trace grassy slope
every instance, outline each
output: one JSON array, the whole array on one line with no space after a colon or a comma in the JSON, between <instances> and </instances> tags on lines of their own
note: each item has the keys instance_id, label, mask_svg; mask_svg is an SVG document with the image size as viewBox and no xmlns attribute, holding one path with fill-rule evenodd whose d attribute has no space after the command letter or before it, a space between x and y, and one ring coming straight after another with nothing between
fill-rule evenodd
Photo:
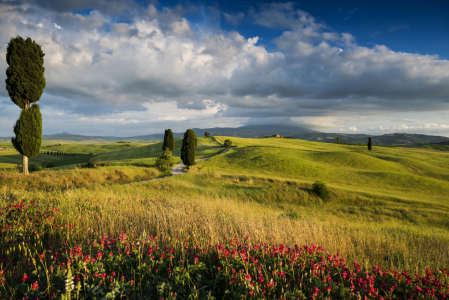
<instances>
[{"instance_id":1,"label":"grassy slope","mask_svg":"<svg viewBox=\"0 0 449 300\"><path fill-rule=\"evenodd\" d=\"M43 143L42 148L41 146L41 151L60 151L64 152L71 153L87 154L92 153L96 155L113 151L120 151L138 148L149 144L131 143L115 143L101 144L89 143L91 144L83 143L75 143L71 144L59 145L56 143Z\"/></svg>"},{"instance_id":2,"label":"grassy slope","mask_svg":"<svg viewBox=\"0 0 449 300\"><path fill-rule=\"evenodd\" d=\"M439 202L445 200L449 191L449 154L445 153L429 152L377 147L370 152L365 147L318 143L299 140L271 139L246 139L232 138L233 144L241 147L231 150L228 154L214 158L208 163L210 167L228 174L250 174L255 176L287 178L310 182L321 180L328 184L346 188L350 190L393 195L414 199ZM222 141L226 137L221 137L216 140Z\"/></svg>"},{"instance_id":3,"label":"grassy slope","mask_svg":"<svg viewBox=\"0 0 449 300\"><path fill-rule=\"evenodd\" d=\"M39 164L45 167L48 163L53 162L54 166L60 166L74 164L79 164L87 162L92 156L87 155L85 156L74 156L76 157L68 156L52 155L42 154L38 154L38 155L29 159L29 166ZM17 165L22 165L22 156L17 152L10 153L6 152L0 152L0 168L13 168Z\"/></svg>"}]
</instances>

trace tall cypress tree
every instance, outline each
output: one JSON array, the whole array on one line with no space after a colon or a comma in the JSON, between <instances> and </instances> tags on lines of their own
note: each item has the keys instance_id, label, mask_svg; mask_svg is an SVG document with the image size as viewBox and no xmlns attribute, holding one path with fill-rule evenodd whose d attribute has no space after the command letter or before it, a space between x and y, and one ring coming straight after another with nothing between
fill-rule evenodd
<instances>
[{"instance_id":1,"label":"tall cypress tree","mask_svg":"<svg viewBox=\"0 0 449 300\"><path fill-rule=\"evenodd\" d=\"M19 119L14 127L16 137L11 139L15 148L22 154L23 160L23 173L28 175L28 158L37 155L39 152L42 139L42 117L40 113L40 109L38 105L31 105L39 100L46 85L44 74L45 69L43 65L45 56L40 45L28 37L25 41L22 37L18 36L15 38L11 38L7 48L6 59L8 66L6 73L6 88L12 101L22 109Z\"/></svg>"},{"instance_id":2,"label":"tall cypress tree","mask_svg":"<svg viewBox=\"0 0 449 300\"><path fill-rule=\"evenodd\" d=\"M367 146L369 151L371 151L372 147L372 144L371 137L369 137Z\"/></svg>"},{"instance_id":3,"label":"tall cypress tree","mask_svg":"<svg viewBox=\"0 0 449 300\"><path fill-rule=\"evenodd\" d=\"M181 159L183 163L187 166L190 166L195 164L195 153L197 146L197 138L195 133L192 129L188 129L185 133L183 138L181 152Z\"/></svg>"},{"instance_id":4,"label":"tall cypress tree","mask_svg":"<svg viewBox=\"0 0 449 300\"><path fill-rule=\"evenodd\" d=\"M162 149L165 153L166 150L173 152L175 148L175 142L172 130L170 129L166 129L168 130L165 130L163 146L162 145Z\"/></svg>"}]
</instances>

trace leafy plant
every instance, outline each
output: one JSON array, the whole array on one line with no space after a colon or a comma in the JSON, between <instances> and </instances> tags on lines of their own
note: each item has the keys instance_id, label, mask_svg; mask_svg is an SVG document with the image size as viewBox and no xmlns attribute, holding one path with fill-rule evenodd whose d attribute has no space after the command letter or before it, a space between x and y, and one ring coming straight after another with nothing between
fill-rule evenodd
<instances>
[{"instance_id":1,"label":"leafy plant","mask_svg":"<svg viewBox=\"0 0 449 300\"><path fill-rule=\"evenodd\" d=\"M157 157L156 163L156 167L162 172L170 171L170 169L174 164L174 158L172 157L172 153L168 147L158 159Z\"/></svg>"},{"instance_id":2,"label":"leafy plant","mask_svg":"<svg viewBox=\"0 0 449 300\"><path fill-rule=\"evenodd\" d=\"M312 189L314 193L322 199L325 200L329 198L330 197L330 193L325 183L318 181L317 181L312 185Z\"/></svg>"}]
</instances>

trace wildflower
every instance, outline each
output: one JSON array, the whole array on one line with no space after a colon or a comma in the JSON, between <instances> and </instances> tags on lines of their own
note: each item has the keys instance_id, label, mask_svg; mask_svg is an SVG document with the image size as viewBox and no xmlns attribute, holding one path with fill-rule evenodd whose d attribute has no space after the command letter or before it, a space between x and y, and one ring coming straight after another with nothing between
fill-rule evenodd
<instances>
[{"instance_id":1,"label":"wildflower","mask_svg":"<svg viewBox=\"0 0 449 300\"><path fill-rule=\"evenodd\" d=\"M25 273L22 277L22 281L25 282L28 278L28 277Z\"/></svg>"},{"instance_id":2,"label":"wildflower","mask_svg":"<svg viewBox=\"0 0 449 300\"><path fill-rule=\"evenodd\" d=\"M32 284L32 290L34 290L34 291L38 289L38 285L39 287L37 280L36 282Z\"/></svg>"},{"instance_id":3,"label":"wildflower","mask_svg":"<svg viewBox=\"0 0 449 300\"><path fill-rule=\"evenodd\" d=\"M131 280L131 285L134 285L134 280Z\"/></svg>"},{"instance_id":4,"label":"wildflower","mask_svg":"<svg viewBox=\"0 0 449 300\"><path fill-rule=\"evenodd\" d=\"M96 257L99 259L101 259L103 255L102 254L101 252L98 252Z\"/></svg>"}]
</instances>

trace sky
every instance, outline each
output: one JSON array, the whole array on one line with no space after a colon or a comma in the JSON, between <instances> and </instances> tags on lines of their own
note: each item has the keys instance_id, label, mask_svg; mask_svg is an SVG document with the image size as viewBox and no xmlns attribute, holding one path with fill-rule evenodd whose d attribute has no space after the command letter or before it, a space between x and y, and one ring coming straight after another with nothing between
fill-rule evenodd
<instances>
[{"instance_id":1,"label":"sky","mask_svg":"<svg viewBox=\"0 0 449 300\"><path fill-rule=\"evenodd\" d=\"M298 125L325 132L358 133L377 135L400 132L449 136L449 1L360 1L312 0L284 2L235 0L221 1L73 0L0 0L0 83L0 137L13 136L13 127L21 111L10 99L6 87L6 48L10 39L18 35L31 38L40 44L45 55L44 60L46 87L39 102L43 118L43 135L69 132L74 134L124 137L160 133L169 127L175 132L183 132L189 128L236 127L247 125Z\"/></svg>"}]
</instances>

